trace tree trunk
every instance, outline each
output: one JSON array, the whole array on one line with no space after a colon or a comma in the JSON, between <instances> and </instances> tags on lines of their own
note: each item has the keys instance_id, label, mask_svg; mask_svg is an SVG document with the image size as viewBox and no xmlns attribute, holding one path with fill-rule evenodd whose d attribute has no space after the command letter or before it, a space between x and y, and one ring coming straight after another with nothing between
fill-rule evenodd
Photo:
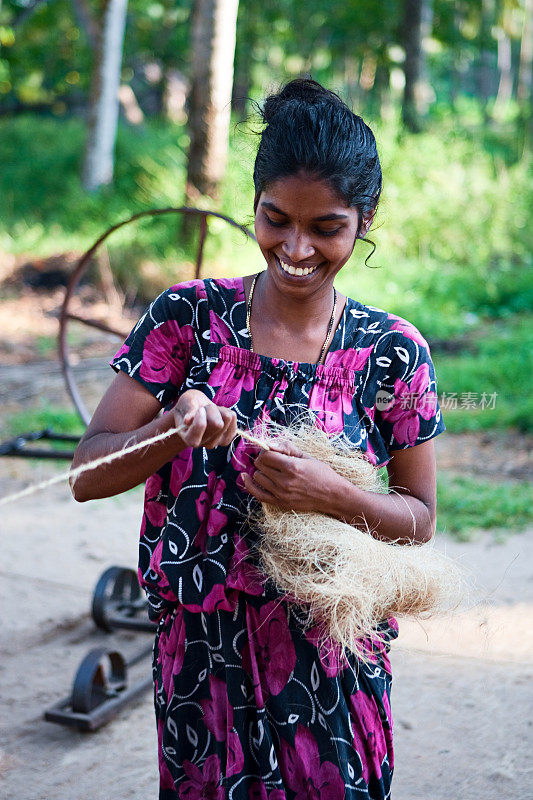
<instances>
[{"instance_id":1,"label":"tree trunk","mask_svg":"<svg viewBox=\"0 0 533 800\"><path fill-rule=\"evenodd\" d=\"M499 83L495 106L506 106L510 101L512 97L513 82L512 67L511 39L502 27L498 32L498 66L500 74Z\"/></svg>"},{"instance_id":2,"label":"tree trunk","mask_svg":"<svg viewBox=\"0 0 533 800\"><path fill-rule=\"evenodd\" d=\"M427 54L428 45L428 41L431 37L433 29L433 21L434 15L433 0L422 0L421 17L421 38L420 61L420 74L415 98L417 103L419 114L423 115L427 114L430 104L434 100L435 95L430 83L430 78Z\"/></svg>"},{"instance_id":3,"label":"tree trunk","mask_svg":"<svg viewBox=\"0 0 533 800\"><path fill-rule=\"evenodd\" d=\"M493 55L490 48L492 40L492 35L491 31L495 20L495 0L482 0L481 5L480 48L481 52L480 59L477 71L477 92L482 104L485 120L488 121L488 114L487 107L488 101L491 95L491 84Z\"/></svg>"},{"instance_id":4,"label":"tree trunk","mask_svg":"<svg viewBox=\"0 0 533 800\"><path fill-rule=\"evenodd\" d=\"M251 62L250 52L248 48L248 52L236 58L235 69L235 73L232 91L232 109L238 114L242 116L246 113L247 103L252 85Z\"/></svg>"},{"instance_id":5,"label":"tree trunk","mask_svg":"<svg viewBox=\"0 0 533 800\"><path fill-rule=\"evenodd\" d=\"M391 100L390 79L390 72L388 64L382 61L378 63L374 87L375 104L373 107L374 114L385 121L391 121L393 117L393 113Z\"/></svg>"},{"instance_id":6,"label":"tree trunk","mask_svg":"<svg viewBox=\"0 0 533 800\"><path fill-rule=\"evenodd\" d=\"M449 84L450 88L449 98L452 108L455 109L456 102L462 87L462 78L463 68L461 60L462 49L461 45L462 41L462 36L461 29L464 16L464 8L462 3L455 3L453 10L453 23L455 31L454 40L456 43L452 45L451 50L450 80Z\"/></svg>"},{"instance_id":7,"label":"tree trunk","mask_svg":"<svg viewBox=\"0 0 533 800\"><path fill-rule=\"evenodd\" d=\"M405 81L402 108L402 120L407 129L413 132L419 132L421 128L417 98L417 88L421 75L422 41L422 0L404 0L403 43L405 54L404 69Z\"/></svg>"},{"instance_id":8,"label":"tree trunk","mask_svg":"<svg viewBox=\"0 0 533 800\"><path fill-rule=\"evenodd\" d=\"M521 41L520 60L518 73L517 96L520 107L520 113L524 134L524 149L533 143L533 25L533 0L525 0L524 18Z\"/></svg>"},{"instance_id":9,"label":"tree trunk","mask_svg":"<svg viewBox=\"0 0 533 800\"><path fill-rule=\"evenodd\" d=\"M187 202L194 202L198 195L206 194L216 199L226 166L229 132L238 0L195 0L192 21L192 84L189 99L189 121L190 143L186 194Z\"/></svg>"},{"instance_id":10,"label":"tree trunk","mask_svg":"<svg viewBox=\"0 0 533 800\"><path fill-rule=\"evenodd\" d=\"M93 191L103 185L111 182L113 177L114 149L118 121L119 101L118 96L127 5L127 0L105 0L103 5L102 22L100 27L98 45L95 53L89 122L89 129L83 173L83 185L86 190Z\"/></svg>"},{"instance_id":11,"label":"tree trunk","mask_svg":"<svg viewBox=\"0 0 533 800\"><path fill-rule=\"evenodd\" d=\"M517 97L520 103L532 102L533 76L533 0L525 0L524 17L521 40L520 58L518 74Z\"/></svg>"},{"instance_id":12,"label":"tree trunk","mask_svg":"<svg viewBox=\"0 0 533 800\"><path fill-rule=\"evenodd\" d=\"M359 79L361 65L360 60L351 55L346 55L344 59L344 80L347 97L352 107L358 112L361 107L361 97Z\"/></svg>"},{"instance_id":13,"label":"tree trunk","mask_svg":"<svg viewBox=\"0 0 533 800\"><path fill-rule=\"evenodd\" d=\"M245 3L241 3L238 10L236 29L238 34L236 43L234 75L232 94L232 108L237 114L244 116L253 82L252 71L254 61L253 52L258 37L256 20L254 12Z\"/></svg>"}]
</instances>

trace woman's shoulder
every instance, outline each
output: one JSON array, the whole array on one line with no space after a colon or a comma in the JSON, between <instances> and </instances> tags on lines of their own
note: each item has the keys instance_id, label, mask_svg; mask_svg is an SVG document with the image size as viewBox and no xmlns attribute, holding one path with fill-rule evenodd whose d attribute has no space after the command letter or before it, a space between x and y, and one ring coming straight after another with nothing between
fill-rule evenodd
<instances>
[{"instance_id":1,"label":"woman's shoulder","mask_svg":"<svg viewBox=\"0 0 533 800\"><path fill-rule=\"evenodd\" d=\"M245 301L244 285L242 277L219 277L206 280L206 285L214 295L223 298L225 302L234 303Z\"/></svg>"},{"instance_id":2,"label":"woman's shoulder","mask_svg":"<svg viewBox=\"0 0 533 800\"><path fill-rule=\"evenodd\" d=\"M347 309L349 317L359 333L375 337L390 344L398 344L406 339L429 351L429 344L417 327L411 322L400 316L375 306L364 304L351 298L347 298Z\"/></svg>"},{"instance_id":3,"label":"woman's shoulder","mask_svg":"<svg viewBox=\"0 0 533 800\"><path fill-rule=\"evenodd\" d=\"M176 300L182 297L189 299L206 299L205 281L201 279L193 279L186 281L180 282L172 285L160 294L156 301L160 298L168 298Z\"/></svg>"},{"instance_id":4,"label":"woman's shoulder","mask_svg":"<svg viewBox=\"0 0 533 800\"><path fill-rule=\"evenodd\" d=\"M165 290L159 297L164 297L176 299L177 296L189 299L205 300L216 304L217 300L221 299L225 302L241 302L245 300L243 279L239 277L214 277L202 279L194 279L177 283Z\"/></svg>"}]
</instances>

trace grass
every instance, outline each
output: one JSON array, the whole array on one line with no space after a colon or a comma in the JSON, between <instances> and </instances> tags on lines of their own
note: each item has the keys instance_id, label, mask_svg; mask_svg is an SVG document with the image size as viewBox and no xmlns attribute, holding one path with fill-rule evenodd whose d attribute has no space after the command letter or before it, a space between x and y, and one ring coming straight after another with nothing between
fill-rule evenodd
<instances>
[{"instance_id":1,"label":"grass","mask_svg":"<svg viewBox=\"0 0 533 800\"><path fill-rule=\"evenodd\" d=\"M7 416L1 425L4 430L3 435L6 438L50 428L56 433L77 435L81 436L84 430L83 424L74 410L50 404L42 403L40 408L21 411Z\"/></svg>"},{"instance_id":2,"label":"grass","mask_svg":"<svg viewBox=\"0 0 533 800\"><path fill-rule=\"evenodd\" d=\"M370 238L376 242L377 250L366 268L363 264L370 248L360 241L352 258L339 277L339 288L358 299L386 308L408 318L431 338L461 334L473 316L500 316L529 309L533 304L532 254L533 230L530 221L533 204L532 160L503 159L498 141L480 140L452 119L443 119L415 138L392 124L373 123L384 171L384 190ZM63 250L84 249L108 226L141 210L183 203L188 136L182 126L154 119L139 127L121 125L117 134L115 184L89 196L82 189L79 178L86 132L82 120L45 118L28 115L0 120L0 246L5 252L47 255ZM161 285L191 273L196 248L182 244L177 218L171 216L132 225L108 239L112 266L125 288L135 286L146 300L151 297L153 272L159 270ZM251 176L257 138L243 126L234 126L227 171L219 203L203 198L197 205L220 209L242 223L252 222L253 186ZM261 255L225 225L214 223L206 247L205 274L245 274L261 266Z\"/></svg>"},{"instance_id":3,"label":"grass","mask_svg":"<svg viewBox=\"0 0 533 800\"><path fill-rule=\"evenodd\" d=\"M454 432L515 428L525 433L533 431L533 396L531 390L533 335L532 315L523 313L505 319L485 322L470 334L471 350L451 355L437 354L435 360L439 384L439 397L447 428Z\"/></svg>"},{"instance_id":4,"label":"grass","mask_svg":"<svg viewBox=\"0 0 533 800\"><path fill-rule=\"evenodd\" d=\"M57 352L57 339L55 336L45 335L40 335L34 340L35 348L39 357L43 359L48 359L54 357Z\"/></svg>"},{"instance_id":5,"label":"grass","mask_svg":"<svg viewBox=\"0 0 533 800\"><path fill-rule=\"evenodd\" d=\"M528 481L512 483L508 482L498 483L480 480L465 476L460 476L441 471L439 475L438 488L438 514L437 529L450 534L459 541L470 541L476 530L491 529L496 533L504 531L518 531L533 523L533 488Z\"/></svg>"},{"instance_id":6,"label":"grass","mask_svg":"<svg viewBox=\"0 0 533 800\"><path fill-rule=\"evenodd\" d=\"M517 159L513 141L484 136L482 124L462 128L455 118L444 116L416 138L401 132L393 125L373 124L383 165L384 190L371 236L378 246L367 267L363 264L370 248L361 241L337 280L341 292L404 316L418 326L429 340L464 338L469 344L454 355L433 350L445 423L451 432L515 428L527 433L533 430L533 400L530 395L533 289L533 186L531 157ZM79 178L86 135L81 119L52 119L28 115L0 120L0 249L7 253L45 256L67 250L84 250L108 227L140 210L182 204L188 139L183 127L153 119L138 128L121 125L117 134L115 184L89 196L82 190ZM175 281L191 277L196 249L182 244L177 217L171 216L130 225L108 239L111 268L126 292L144 302ZM518 529L531 522L531 489L525 484L496 484L442 474L439 485L439 527L460 538L468 538L476 528ZM196 205L221 210L242 223L252 223L253 185L250 177L257 139L237 126L232 135L227 173L219 204L205 198ZM262 259L256 248L226 226L213 221L206 245L205 275L241 275L261 269ZM73 410L45 405L39 410L12 415L4 424L10 435L50 427L59 432L82 434L82 426ZM47 357L53 345L44 335L37 343L38 352ZM445 407L455 392L458 409ZM462 404L474 394L476 404L470 409ZM480 407L483 393L490 407Z\"/></svg>"},{"instance_id":7,"label":"grass","mask_svg":"<svg viewBox=\"0 0 533 800\"><path fill-rule=\"evenodd\" d=\"M438 530L449 534L460 541L470 541L479 529L492 529L497 537L505 532L518 531L533 523L533 487L527 481L514 483L507 481L500 484L452 474L446 471L440 471L438 485ZM82 435L83 426L75 412L67 408L51 405L43 405L40 409L23 411L6 417L2 437L7 439L17 435L49 428L59 433ZM65 449L60 445L46 441L46 445L58 449ZM386 482L387 473L384 468L381 475ZM131 492L140 491L138 487Z\"/></svg>"}]
</instances>

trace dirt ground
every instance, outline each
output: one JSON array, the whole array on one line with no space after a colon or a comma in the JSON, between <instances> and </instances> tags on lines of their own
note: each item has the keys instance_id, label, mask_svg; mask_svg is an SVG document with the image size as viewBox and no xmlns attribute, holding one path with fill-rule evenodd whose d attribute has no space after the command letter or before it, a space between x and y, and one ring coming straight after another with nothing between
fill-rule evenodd
<instances>
[{"instance_id":1,"label":"dirt ground","mask_svg":"<svg viewBox=\"0 0 533 800\"><path fill-rule=\"evenodd\" d=\"M0 565L0 654L0 796L6 800L105 800L112 798L157 798L156 739L150 690L97 733L83 734L43 721L43 711L69 694L76 669L88 650L100 646L121 651L127 658L150 641L150 634L115 633L108 636L94 627L89 612L93 588L100 574L110 565L135 566L142 491L78 506L64 483L0 509L3 559ZM480 530L473 542L459 543L439 534L435 545L457 558L472 571L475 601L454 615L416 623L400 620L400 635L392 649L396 764L392 792L393 800L533 800L532 730L533 684L533 529L507 537ZM4 421L9 414L40 407L43 397L57 406L71 406L53 352L38 362L35 340L38 335L45 350L57 331L58 294L38 300L27 294L0 303L0 330L11 330L14 335L0 340L0 404ZM445 435L436 441L439 470L465 471L497 481L525 480L531 473L532 437L487 434ZM66 466L0 458L0 497L54 474ZM101 394L111 374L100 353L110 344L95 340L76 372L88 406ZM129 673L130 685L150 673L148 657Z\"/></svg>"},{"instance_id":2,"label":"dirt ground","mask_svg":"<svg viewBox=\"0 0 533 800\"><path fill-rule=\"evenodd\" d=\"M92 734L78 733L43 721L43 711L68 694L77 666L87 651L95 646L115 647L127 656L147 642L150 634L119 633L107 635L96 630L87 612L96 580L109 564L134 566L142 496L139 489L117 498L77 505L65 485L60 485L13 505L2 507L1 522L3 548L0 597L3 620L1 631L0 795L8 800L101 800L118 797L139 799L157 796L155 729L150 691L107 726ZM423 623L401 622L399 640L393 645L393 709L395 720L396 766L392 796L396 800L512 800L533 798L532 781L533 634L529 621L533 612L533 529L496 543L491 533L480 531L475 541L463 545L440 535L437 545L469 567L476 580L475 604L449 618L437 618ZM4 459L0 463L0 496L53 473L57 467ZM149 671L148 658L130 674L130 684Z\"/></svg>"}]
</instances>

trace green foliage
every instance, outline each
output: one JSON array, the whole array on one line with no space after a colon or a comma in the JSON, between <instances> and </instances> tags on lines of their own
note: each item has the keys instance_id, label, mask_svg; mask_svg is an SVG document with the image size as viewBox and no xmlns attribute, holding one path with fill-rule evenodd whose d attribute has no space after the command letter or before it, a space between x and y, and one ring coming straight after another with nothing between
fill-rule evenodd
<instances>
[{"instance_id":1,"label":"green foliage","mask_svg":"<svg viewBox=\"0 0 533 800\"><path fill-rule=\"evenodd\" d=\"M465 476L451 475L441 471L438 482L438 513L437 530L446 532L463 541L469 541L476 530L491 529L496 532L500 529L511 530L521 530L533 523L533 488L529 482L501 483L482 481Z\"/></svg>"},{"instance_id":2,"label":"green foliage","mask_svg":"<svg viewBox=\"0 0 533 800\"><path fill-rule=\"evenodd\" d=\"M72 3L67 0L56 0L52 3L42 3L20 23L24 13L24 6L9 1L1 10L0 21L5 22L5 30L10 31L9 39L2 37L4 48L0 62L3 66L3 76L0 80L0 98L4 106L10 108L16 101L28 105L45 104L53 108L56 101L68 97L76 98L89 90L91 57L83 35L72 15ZM64 113L64 104L55 107L55 113Z\"/></svg>"},{"instance_id":3,"label":"green foliage","mask_svg":"<svg viewBox=\"0 0 533 800\"><path fill-rule=\"evenodd\" d=\"M449 430L454 432L496 429L515 427L524 432L531 432L533 428L533 399L531 391L531 382L533 342L532 314L521 314L500 321L488 323L476 330L472 338L472 350L455 355L437 356L435 360L439 382L439 398L456 393L458 410L443 409L444 419ZM461 408L462 400L469 392L476 395L476 408ZM487 408L479 407L482 393L487 397ZM490 395L495 396L493 407Z\"/></svg>"},{"instance_id":4,"label":"green foliage","mask_svg":"<svg viewBox=\"0 0 533 800\"><path fill-rule=\"evenodd\" d=\"M447 122L416 137L398 134L397 128L375 125L384 171L384 193L370 237L378 246L367 267L363 263L370 249L366 242L358 242L350 263L340 273L337 286L347 294L404 316L420 328L429 341L458 337L471 343L469 349L450 356L435 352L440 394L457 392L459 410L443 410L449 430L475 430L511 426L530 431L533 407L529 391L531 340L529 311L533 305L533 230L530 224L533 196L530 164L525 159L510 166L468 136L452 135ZM80 121L25 116L0 121L0 246L7 252L32 252L40 256L89 246L108 226L143 209L182 204L187 136L182 126L153 121L139 128L119 126L115 185L88 196L82 190L79 177L85 131ZM183 246L176 215L136 222L108 239L111 267L129 296L145 302L171 283L192 277L196 245ZM242 223L253 224L253 190L251 172L257 139L250 131L238 125L233 132L228 171L219 208ZM206 246L204 274L246 274L262 268L262 256L254 246L223 223L212 221ZM461 409L461 393L497 394L495 408ZM443 147L442 131L449 135Z\"/></svg>"},{"instance_id":5,"label":"green foliage","mask_svg":"<svg viewBox=\"0 0 533 800\"><path fill-rule=\"evenodd\" d=\"M369 238L376 242L378 248L368 263L379 270L344 270L340 284L349 292L410 319L430 337L442 338L460 333L481 315L499 316L531 308L533 304L533 279L532 274L533 230L529 222L533 208L533 178L530 161L523 160L508 167L472 139L441 123L419 136L397 135L394 127L375 126L384 172L384 189L381 203Z\"/></svg>"},{"instance_id":6,"label":"green foliage","mask_svg":"<svg viewBox=\"0 0 533 800\"><path fill-rule=\"evenodd\" d=\"M22 104L28 107L36 105L47 106L55 116L62 117L69 107L82 107L87 104L94 53L88 32L75 13L75 5L69 0L57 0L37 3L34 10L25 13L25 3L8 0L0 6L0 106L9 111ZM163 88L162 81L165 69L172 68L186 71L188 66L190 0L151 0L150 4L139 0L129 0L122 64L122 80L132 85L141 103L149 113L160 112ZM84 3L96 30L101 24L101 3ZM149 78L143 69L147 63L155 64L159 70Z\"/></svg>"},{"instance_id":7,"label":"green foliage","mask_svg":"<svg viewBox=\"0 0 533 800\"><path fill-rule=\"evenodd\" d=\"M182 199L184 154L178 143L183 132L170 124L154 123L144 129L119 128L116 150L115 185L92 195L83 192L80 179L81 164L86 133L82 121L75 119L57 120L28 116L0 120L0 159L3 166L0 178L0 228L3 248L11 252L32 251L45 255L60 250L86 247L108 226L142 209L172 202L179 204ZM174 197L158 197L160 187L154 183L154 173L171 174L179 173L180 180L174 182Z\"/></svg>"},{"instance_id":8,"label":"green foliage","mask_svg":"<svg viewBox=\"0 0 533 800\"><path fill-rule=\"evenodd\" d=\"M70 408L66 408L43 402L38 408L28 409L7 416L2 424L2 436L6 438L44 429L51 428L55 433L82 435L84 427L77 413Z\"/></svg>"},{"instance_id":9,"label":"green foliage","mask_svg":"<svg viewBox=\"0 0 533 800\"><path fill-rule=\"evenodd\" d=\"M385 189L370 237L378 246L367 267L363 263L371 248L359 241L351 261L339 276L339 288L346 293L404 316L419 326L429 339L459 335L486 315L497 318L527 310L533 305L533 229L529 223L533 206L532 165L526 158L509 166L472 137L452 128L448 119L416 137L398 134L397 126L374 124L383 164ZM182 204L188 136L182 126L154 121L137 128L121 125L117 139L115 184L93 195L84 194L79 178L85 133L81 120L23 116L0 121L0 245L8 252L32 251L42 256L63 249L85 249L108 225L146 208ZM189 276L195 257L195 248L181 246L177 218L166 217L137 224L114 235L109 241L112 264L123 283L143 284L137 273L144 262L152 265L148 271L162 270L162 285L168 276ZM237 126L233 132L227 178L223 187L221 210L243 223L252 223L253 190L251 172L257 140L249 128ZM221 270L240 275L262 263L256 252L222 225L212 223L206 251L206 274Z\"/></svg>"},{"instance_id":10,"label":"green foliage","mask_svg":"<svg viewBox=\"0 0 533 800\"><path fill-rule=\"evenodd\" d=\"M39 335L35 341L35 348L40 358L45 359L53 357L57 351L57 337L48 335Z\"/></svg>"}]
</instances>

